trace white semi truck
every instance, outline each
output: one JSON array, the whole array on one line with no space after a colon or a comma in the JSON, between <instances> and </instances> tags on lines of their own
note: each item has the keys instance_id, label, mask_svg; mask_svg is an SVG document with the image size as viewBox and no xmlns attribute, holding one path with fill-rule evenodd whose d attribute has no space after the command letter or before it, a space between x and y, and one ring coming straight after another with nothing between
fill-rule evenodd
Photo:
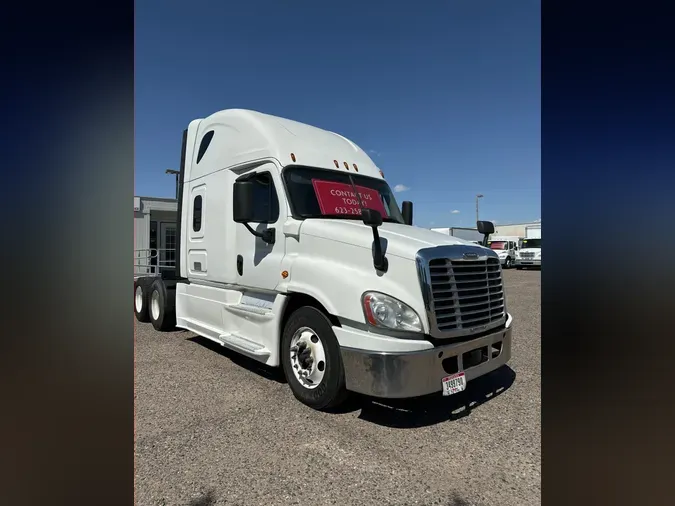
<instances>
[{"instance_id":1,"label":"white semi truck","mask_svg":"<svg viewBox=\"0 0 675 506\"><path fill-rule=\"evenodd\" d=\"M538 225L531 225L526 227L526 236L521 242L521 246L516 255L516 260L515 265L518 270L530 267L537 267L541 268L541 224Z\"/></svg>"},{"instance_id":2,"label":"white semi truck","mask_svg":"<svg viewBox=\"0 0 675 506\"><path fill-rule=\"evenodd\" d=\"M383 398L402 398L438 393L449 395L465 390L467 382L507 363L511 355L512 317L507 313L499 258L495 252L460 239L412 226L412 203L404 202L401 211L383 174L362 149L343 136L301 123L252 111L235 109L222 111L191 122L183 134L180 170L175 272L165 271L159 276L137 278L134 283L134 309L137 320L151 323L159 331L183 328L270 366L281 366L295 398L316 410L335 408L352 391ZM490 222L477 222L484 239L495 230Z\"/></svg>"}]
</instances>

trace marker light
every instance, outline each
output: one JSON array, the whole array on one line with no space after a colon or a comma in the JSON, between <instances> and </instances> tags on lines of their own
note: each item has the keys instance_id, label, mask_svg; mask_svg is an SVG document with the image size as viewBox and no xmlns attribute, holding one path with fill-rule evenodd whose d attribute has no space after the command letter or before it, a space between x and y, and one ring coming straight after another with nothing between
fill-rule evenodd
<instances>
[{"instance_id":1,"label":"marker light","mask_svg":"<svg viewBox=\"0 0 675 506\"><path fill-rule=\"evenodd\" d=\"M347 162L345 160L344 165L344 167L348 170L349 170L349 166Z\"/></svg>"},{"instance_id":2,"label":"marker light","mask_svg":"<svg viewBox=\"0 0 675 506\"><path fill-rule=\"evenodd\" d=\"M382 178L384 178L384 174L382 170L379 171L379 172Z\"/></svg>"},{"instance_id":3,"label":"marker light","mask_svg":"<svg viewBox=\"0 0 675 506\"><path fill-rule=\"evenodd\" d=\"M358 168L356 164L354 162L353 167L356 172L358 172Z\"/></svg>"},{"instance_id":4,"label":"marker light","mask_svg":"<svg viewBox=\"0 0 675 506\"><path fill-rule=\"evenodd\" d=\"M366 292L363 296L362 301L364 313L367 322L371 325L377 327L403 331L419 332L423 331L420 318L414 310L402 302L394 298L378 292Z\"/></svg>"},{"instance_id":5,"label":"marker light","mask_svg":"<svg viewBox=\"0 0 675 506\"><path fill-rule=\"evenodd\" d=\"M295 162L296 162L296 158L293 152L292 154L291 152L290 156L292 161Z\"/></svg>"},{"instance_id":6,"label":"marker light","mask_svg":"<svg viewBox=\"0 0 675 506\"><path fill-rule=\"evenodd\" d=\"M334 160L335 167L338 168L339 168L339 164L337 160Z\"/></svg>"}]
</instances>

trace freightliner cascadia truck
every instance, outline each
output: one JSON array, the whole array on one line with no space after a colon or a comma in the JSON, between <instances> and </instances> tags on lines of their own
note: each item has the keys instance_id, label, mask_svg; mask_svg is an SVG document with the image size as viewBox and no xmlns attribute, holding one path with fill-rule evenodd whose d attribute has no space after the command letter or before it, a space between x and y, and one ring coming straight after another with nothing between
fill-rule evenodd
<instances>
[{"instance_id":1,"label":"freightliner cascadia truck","mask_svg":"<svg viewBox=\"0 0 675 506\"><path fill-rule=\"evenodd\" d=\"M507 311L500 260L495 252L465 240L412 226L412 202L398 204L381 170L362 149L344 136L305 124L249 110L230 109L190 122L183 134L180 167L175 271L163 270L160 275L134 279L134 309L137 320L150 323L158 330L186 329L269 366L281 367L295 398L316 410L337 408L352 391L379 398L404 398L435 394L448 396L465 390L469 381L505 365L511 356L512 318ZM491 222L476 223L485 240L495 230Z\"/></svg>"}]
</instances>

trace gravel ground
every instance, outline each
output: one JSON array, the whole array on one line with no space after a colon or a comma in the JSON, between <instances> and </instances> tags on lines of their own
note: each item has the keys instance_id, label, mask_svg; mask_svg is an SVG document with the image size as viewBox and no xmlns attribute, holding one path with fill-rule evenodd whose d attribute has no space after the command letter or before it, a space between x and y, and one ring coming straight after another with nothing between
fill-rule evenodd
<instances>
[{"instance_id":1,"label":"gravel ground","mask_svg":"<svg viewBox=\"0 0 675 506\"><path fill-rule=\"evenodd\" d=\"M446 399L441 397L392 402L356 397L344 411L334 415L316 412L297 402L279 374L187 332L158 333L148 324L136 325L136 505L210 506L223 504L268 505L286 504L481 505L520 506L540 504L540 420L540 271L508 271L504 272L509 308L515 319L513 357L509 365L469 384L467 391Z\"/></svg>"}]
</instances>

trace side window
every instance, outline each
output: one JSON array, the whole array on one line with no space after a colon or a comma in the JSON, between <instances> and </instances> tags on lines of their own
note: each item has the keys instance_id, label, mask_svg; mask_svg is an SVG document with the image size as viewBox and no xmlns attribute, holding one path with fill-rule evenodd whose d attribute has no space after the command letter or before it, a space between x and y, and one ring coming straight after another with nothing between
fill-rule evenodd
<instances>
[{"instance_id":1,"label":"side window","mask_svg":"<svg viewBox=\"0 0 675 506\"><path fill-rule=\"evenodd\" d=\"M254 194L255 210L253 222L260 223L271 223L276 222L279 217L279 204L278 197L272 177L269 173L260 173L250 180L254 183Z\"/></svg>"},{"instance_id":2,"label":"side window","mask_svg":"<svg viewBox=\"0 0 675 506\"><path fill-rule=\"evenodd\" d=\"M213 138L215 132L212 130L206 133L203 137L199 147L196 163L198 164L203 157L209 146Z\"/></svg>"},{"instance_id":3,"label":"side window","mask_svg":"<svg viewBox=\"0 0 675 506\"><path fill-rule=\"evenodd\" d=\"M194 198L193 205L193 222L192 226L194 232L199 232L202 227L202 195L198 195Z\"/></svg>"}]
</instances>

